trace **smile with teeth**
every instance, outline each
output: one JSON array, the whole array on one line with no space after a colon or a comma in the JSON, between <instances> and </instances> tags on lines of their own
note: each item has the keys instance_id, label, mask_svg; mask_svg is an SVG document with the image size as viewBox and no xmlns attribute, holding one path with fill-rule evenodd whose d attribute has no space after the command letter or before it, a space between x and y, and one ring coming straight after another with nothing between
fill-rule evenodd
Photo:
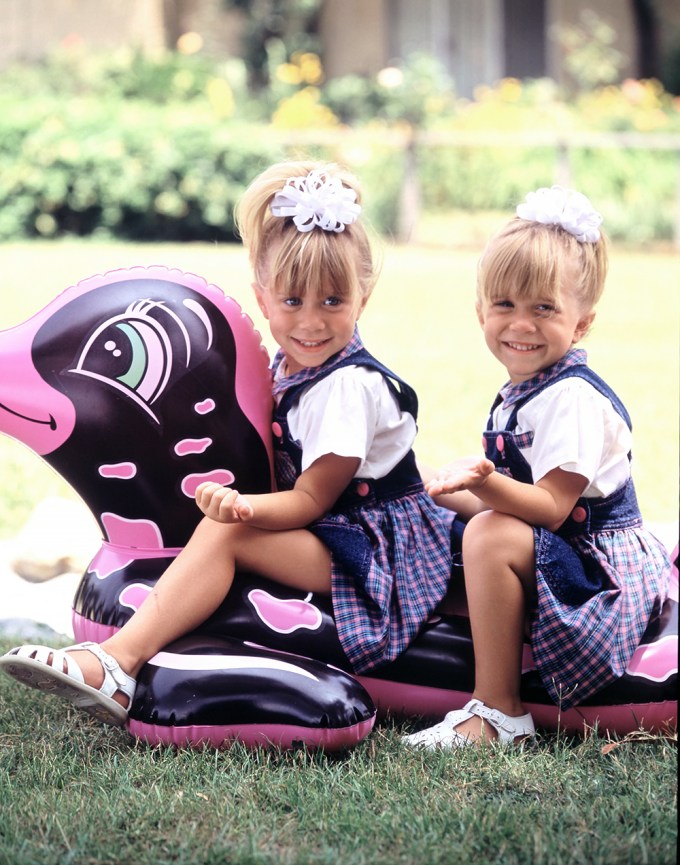
<instances>
[{"instance_id":1,"label":"smile with teeth","mask_svg":"<svg viewBox=\"0 0 680 865\"><path fill-rule=\"evenodd\" d=\"M506 345L510 348L514 350L522 352L534 350L540 348L540 346L536 344L524 344L511 342L507 342Z\"/></svg>"},{"instance_id":2,"label":"smile with teeth","mask_svg":"<svg viewBox=\"0 0 680 865\"><path fill-rule=\"evenodd\" d=\"M324 345L329 340L318 340L314 341L298 339L294 339L298 344L305 348L315 348Z\"/></svg>"}]
</instances>

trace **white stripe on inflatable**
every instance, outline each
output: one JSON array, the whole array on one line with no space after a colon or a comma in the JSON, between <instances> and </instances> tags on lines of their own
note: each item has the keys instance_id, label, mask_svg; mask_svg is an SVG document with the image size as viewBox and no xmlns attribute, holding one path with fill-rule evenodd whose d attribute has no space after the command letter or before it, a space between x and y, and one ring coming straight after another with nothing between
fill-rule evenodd
<instances>
[{"instance_id":1,"label":"white stripe on inflatable","mask_svg":"<svg viewBox=\"0 0 680 865\"><path fill-rule=\"evenodd\" d=\"M148 661L149 664L170 669L183 670L233 670L264 669L292 673L306 677L314 681L318 681L317 677L305 670L293 664L271 658L261 658L245 656L201 655L190 654L183 655L167 652L159 652Z\"/></svg>"}]
</instances>

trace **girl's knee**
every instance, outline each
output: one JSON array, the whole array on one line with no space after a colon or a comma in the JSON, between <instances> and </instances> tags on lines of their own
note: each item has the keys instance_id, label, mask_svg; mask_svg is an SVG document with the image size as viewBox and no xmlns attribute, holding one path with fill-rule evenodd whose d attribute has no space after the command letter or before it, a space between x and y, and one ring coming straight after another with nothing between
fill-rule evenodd
<instances>
[{"instance_id":1,"label":"girl's knee","mask_svg":"<svg viewBox=\"0 0 680 865\"><path fill-rule=\"evenodd\" d=\"M533 557L534 540L532 527L513 516L490 510L475 515L468 523L463 534L463 562L482 557L487 561L501 558L507 561L515 560L518 556L523 559L530 553Z\"/></svg>"}]
</instances>

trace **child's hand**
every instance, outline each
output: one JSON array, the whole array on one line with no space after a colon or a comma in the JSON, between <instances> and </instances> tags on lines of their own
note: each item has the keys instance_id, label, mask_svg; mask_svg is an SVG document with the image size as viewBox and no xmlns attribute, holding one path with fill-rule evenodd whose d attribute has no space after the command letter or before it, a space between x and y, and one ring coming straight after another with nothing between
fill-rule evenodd
<instances>
[{"instance_id":1,"label":"child's hand","mask_svg":"<svg viewBox=\"0 0 680 865\"><path fill-rule=\"evenodd\" d=\"M475 490L483 486L487 479L496 470L493 462L485 458L471 458L464 461L458 461L455 465L441 469L425 485L426 491L432 496L458 492L464 490Z\"/></svg>"},{"instance_id":2,"label":"child's hand","mask_svg":"<svg viewBox=\"0 0 680 865\"><path fill-rule=\"evenodd\" d=\"M196 491L195 497L198 507L208 517L220 523L226 523L247 522L253 518L253 508L246 498L236 490L211 482L206 482L199 485Z\"/></svg>"}]
</instances>

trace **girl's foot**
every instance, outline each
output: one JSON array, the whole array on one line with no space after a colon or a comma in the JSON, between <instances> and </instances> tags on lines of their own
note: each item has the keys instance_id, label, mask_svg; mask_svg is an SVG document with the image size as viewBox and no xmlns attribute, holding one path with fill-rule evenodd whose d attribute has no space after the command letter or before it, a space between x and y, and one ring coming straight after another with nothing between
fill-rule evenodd
<instances>
[{"instance_id":1,"label":"girl's foot","mask_svg":"<svg viewBox=\"0 0 680 865\"><path fill-rule=\"evenodd\" d=\"M136 686L136 680L124 672L114 657L105 652L97 643L85 642L58 651L45 646L26 645L13 649L0 659L0 668L26 685L65 698L103 723L120 726L125 724Z\"/></svg>"},{"instance_id":2,"label":"girl's foot","mask_svg":"<svg viewBox=\"0 0 680 865\"><path fill-rule=\"evenodd\" d=\"M463 709L448 713L443 721L428 729L403 737L402 741L407 745L432 750L437 747L454 748L480 744L484 742L498 741L503 744L514 744L535 737L535 729L531 713L518 716L509 716L496 709L492 709L477 699L471 699Z\"/></svg>"}]
</instances>

